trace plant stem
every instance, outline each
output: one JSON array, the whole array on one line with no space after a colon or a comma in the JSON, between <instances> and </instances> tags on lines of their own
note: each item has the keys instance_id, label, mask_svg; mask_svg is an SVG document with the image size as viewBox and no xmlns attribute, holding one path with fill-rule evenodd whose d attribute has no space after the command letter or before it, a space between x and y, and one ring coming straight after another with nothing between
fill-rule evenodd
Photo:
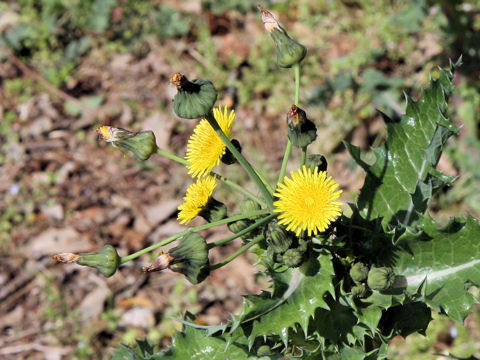
<instances>
[{"instance_id":1,"label":"plant stem","mask_svg":"<svg viewBox=\"0 0 480 360\"><path fill-rule=\"evenodd\" d=\"M248 197L260 204L260 205L265 206L265 202L241 186L225 177L216 173L212 171L210 174L223 182L227 185L233 188ZM190 163L183 158L177 156L163 149L157 148L157 154L158 154L172 160L185 166L186 166Z\"/></svg>"},{"instance_id":2,"label":"plant stem","mask_svg":"<svg viewBox=\"0 0 480 360\"><path fill-rule=\"evenodd\" d=\"M215 270L227 264L245 252L251 247L257 244L262 241L263 241L263 238L259 238L257 239L252 241L242 247L229 257L223 261L214 265L210 265L210 270Z\"/></svg>"},{"instance_id":3,"label":"plant stem","mask_svg":"<svg viewBox=\"0 0 480 360\"><path fill-rule=\"evenodd\" d=\"M278 183L282 182L285 175L286 171L287 164L291 153L292 147L290 140L288 140L287 143L283 160L279 176L277 183ZM293 64L293 68L295 77L295 93L294 104L298 107L299 101L300 79L300 64L298 63L294 65Z\"/></svg>"},{"instance_id":4,"label":"plant stem","mask_svg":"<svg viewBox=\"0 0 480 360\"><path fill-rule=\"evenodd\" d=\"M235 147L228 138L220 127L216 120L211 112L206 116L206 119L224 143L230 152L234 155L237 160L257 185L265 200L269 208L273 210L273 199L272 195L268 190L251 165Z\"/></svg>"},{"instance_id":5,"label":"plant stem","mask_svg":"<svg viewBox=\"0 0 480 360\"><path fill-rule=\"evenodd\" d=\"M190 228L184 231L174 235L162 241L145 248L127 256L121 257L120 263L123 264L129 261L137 258L162 246L164 246L189 233L204 230L216 226L221 225L251 217L256 216L268 214L267 210L257 210L259 211L254 211L247 214L241 214L237 215L214 222L205 224L195 227Z\"/></svg>"},{"instance_id":6,"label":"plant stem","mask_svg":"<svg viewBox=\"0 0 480 360\"><path fill-rule=\"evenodd\" d=\"M183 158L182 158L171 153L165 150L161 149L157 147L157 149L156 153L167 158L179 163L185 166L189 164L189 162Z\"/></svg>"},{"instance_id":7,"label":"plant stem","mask_svg":"<svg viewBox=\"0 0 480 360\"><path fill-rule=\"evenodd\" d=\"M212 248L222 245L246 234L267 222L276 217L279 214L270 214L270 215L259 220L253 224L241 231L231 236L221 240L208 244L209 249Z\"/></svg>"},{"instance_id":8,"label":"plant stem","mask_svg":"<svg viewBox=\"0 0 480 360\"><path fill-rule=\"evenodd\" d=\"M302 166L305 165L306 161L307 153L307 148L306 146L302 148L302 155L301 164Z\"/></svg>"}]
</instances>

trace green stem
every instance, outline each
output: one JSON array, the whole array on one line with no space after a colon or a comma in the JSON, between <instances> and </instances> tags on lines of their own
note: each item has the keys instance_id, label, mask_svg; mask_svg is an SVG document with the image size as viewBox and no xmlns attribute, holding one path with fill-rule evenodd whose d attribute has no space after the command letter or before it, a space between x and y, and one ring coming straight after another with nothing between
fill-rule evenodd
<instances>
[{"instance_id":1,"label":"green stem","mask_svg":"<svg viewBox=\"0 0 480 360\"><path fill-rule=\"evenodd\" d=\"M247 190L241 186L225 177L216 173L212 171L210 174L220 180L227 185L255 201L261 205L265 206L265 202L252 193ZM185 166L186 166L190 163L183 158L177 156L168 152L168 151L158 148L157 149L157 154L158 154L172 160Z\"/></svg>"},{"instance_id":2,"label":"green stem","mask_svg":"<svg viewBox=\"0 0 480 360\"><path fill-rule=\"evenodd\" d=\"M307 153L307 147L303 147L302 150L302 155L301 164L302 166L305 165L306 161Z\"/></svg>"},{"instance_id":3,"label":"green stem","mask_svg":"<svg viewBox=\"0 0 480 360\"><path fill-rule=\"evenodd\" d=\"M292 144L291 143L288 139L287 143L283 160L279 176L277 183L278 183L282 182L284 177L285 177L286 169L291 152L292 148ZM298 107L299 101L300 79L300 64L298 63L294 65L293 66L294 73L295 79L295 93L294 104Z\"/></svg>"},{"instance_id":4,"label":"green stem","mask_svg":"<svg viewBox=\"0 0 480 360\"><path fill-rule=\"evenodd\" d=\"M165 150L161 149L157 147L157 149L156 153L167 158L186 166L187 164L188 166L189 162L183 158L182 158L171 153Z\"/></svg>"},{"instance_id":5,"label":"green stem","mask_svg":"<svg viewBox=\"0 0 480 360\"><path fill-rule=\"evenodd\" d=\"M223 261L219 263L210 266L210 270L212 271L217 269L227 264L239 256L244 253L251 247L257 244L262 241L263 241L263 238L259 238L257 239L252 241L242 247L229 257Z\"/></svg>"},{"instance_id":6,"label":"green stem","mask_svg":"<svg viewBox=\"0 0 480 360\"><path fill-rule=\"evenodd\" d=\"M221 240L208 244L209 249L212 248L222 245L231 241L248 233L267 222L276 217L279 214L272 214L259 220L253 224L241 231L231 236Z\"/></svg>"},{"instance_id":7,"label":"green stem","mask_svg":"<svg viewBox=\"0 0 480 360\"><path fill-rule=\"evenodd\" d=\"M237 160L257 185L265 200L269 208L273 210L273 199L272 195L268 190L251 165L235 147L228 138L220 127L216 120L211 112L206 116L206 119L224 143L230 152L234 155Z\"/></svg>"},{"instance_id":8,"label":"green stem","mask_svg":"<svg viewBox=\"0 0 480 360\"><path fill-rule=\"evenodd\" d=\"M127 262L137 258L162 246L164 246L189 233L204 230L216 226L221 225L251 217L268 214L268 210L257 210L259 211L254 211L247 214L241 214L237 215L217 221L190 228L184 231L174 235L158 243L152 245L127 256L121 257L120 263L123 264Z\"/></svg>"}]
</instances>

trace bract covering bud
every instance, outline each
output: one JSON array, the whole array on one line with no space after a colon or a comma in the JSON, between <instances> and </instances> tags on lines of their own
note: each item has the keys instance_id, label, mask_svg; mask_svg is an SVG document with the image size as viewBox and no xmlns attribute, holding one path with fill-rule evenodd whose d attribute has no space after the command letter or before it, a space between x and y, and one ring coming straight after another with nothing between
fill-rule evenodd
<instances>
[{"instance_id":1,"label":"bract covering bud","mask_svg":"<svg viewBox=\"0 0 480 360\"><path fill-rule=\"evenodd\" d=\"M184 274L191 283L196 284L201 282L208 276L209 271L208 247L204 238L196 233L190 233L181 239L179 245L171 249L169 253L173 258L169 268L174 271Z\"/></svg>"},{"instance_id":2,"label":"bract covering bud","mask_svg":"<svg viewBox=\"0 0 480 360\"><path fill-rule=\"evenodd\" d=\"M283 255L282 259L284 264L289 267L292 268L298 267L302 264L304 257L304 252L298 249L288 249Z\"/></svg>"},{"instance_id":3,"label":"bract covering bud","mask_svg":"<svg viewBox=\"0 0 480 360\"><path fill-rule=\"evenodd\" d=\"M221 158L221 162L227 165L231 165L237 162L237 160L235 157L227 147L225 153ZM231 141L235 148L241 153L242 148L240 143L238 140L234 139Z\"/></svg>"},{"instance_id":4,"label":"bract covering bud","mask_svg":"<svg viewBox=\"0 0 480 360\"><path fill-rule=\"evenodd\" d=\"M357 262L359 263L355 263L351 268L349 273L352 279L357 282L361 282L366 280L368 275L369 270L367 266L361 262Z\"/></svg>"},{"instance_id":5,"label":"bract covering bud","mask_svg":"<svg viewBox=\"0 0 480 360\"><path fill-rule=\"evenodd\" d=\"M97 268L104 276L108 277L112 276L118 268L120 264L120 258L116 250L113 246L109 245L105 245L101 250L97 252L83 253L78 254L79 258L75 262L81 265Z\"/></svg>"},{"instance_id":6,"label":"bract covering bud","mask_svg":"<svg viewBox=\"0 0 480 360\"><path fill-rule=\"evenodd\" d=\"M280 67L289 68L296 64L300 63L306 55L307 51L305 47L289 37L288 33L285 30L270 12L258 4L259 11L260 11L265 28L270 34L273 39L277 49L277 63Z\"/></svg>"},{"instance_id":7,"label":"bract covering bud","mask_svg":"<svg viewBox=\"0 0 480 360\"><path fill-rule=\"evenodd\" d=\"M211 197L206 205L199 214L201 216L208 222L213 222L221 220L227 217L227 209L225 205L221 202Z\"/></svg>"},{"instance_id":8,"label":"bract covering bud","mask_svg":"<svg viewBox=\"0 0 480 360\"><path fill-rule=\"evenodd\" d=\"M102 126L96 130L105 141L111 143L113 146L118 148L125 152L128 151L132 152L138 159L144 161L148 159L152 154L156 152L157 148L155 136L152 131L132 132L124 129L107 126Z\"/></svg>"},{"instance_id":9,"label":"bract covering bud","mask_svg":"<svg viewBox=\"0 0 480 360\"><path fill-rule=\"evenodd\" d=\"M389 289L393 284L395 280L395 276L392 269L388 267L372 267L369 272L367 282L368 286L373 290L382 291Z\"/></svg>"},{"instance_id":10,"label":"bract covering bud","mask_svg":"<svg viewBox=\"0 0 480 360\"><path fill-rule=\"evenodd\" d=\"M316 139L316 126L307 117L305 111L299 108L295 105L293 105L287 114L286 118L288 126L288 137L292 144L297 147L301 148L305 147L311 143Z\"/></svg>"},{"instance_id":11,"label":"bract covering bud","mask_svg":"<svg viewBox=\"0 0 480 360\"><path fill-rule=\"evenodd\" d=\"M197 79L190 81L182 74L178 73L172 76L171 83L176 86L178 91L174 98L174 110L177 115L182 118L191 119L201 118L210 113L217 99L217 92L214 86L209 80Z\"/></svg>"},{"instance_id":12,"label":"bract covering bud","mask_svg":"<svg viewBox=\"0 0 480 360\"><path fill-rule=\"evenodd\" d=\"M284 228L275 221L271 221L268 225L266 232L266 241L269 247L276 253L280 253L284 252L289 248L292 243L292 238Z\"/></svg>"},{"instance_id":13,"label":"bract covering bud","mask_svg":"<svg viewBox=\"0 0 480 360\"><path fill-rule=\"evenodd\" d=\"M327 171L328 164L326 159L323 155L315 154L309 154L307 156L305 165L313 171L315 167L318 167L318 171Z\"/></svg>"},{"instance_id":14,"label":"bract covering bud","mask_svg":"<svg viewBox=\"0 0 480 360\"><path fill-rule=\"evenodd\" d=\"M243 219L231 223L229 224L228 225L229 230L234 233L238 233L246 228L252 224L247 220Z\"/></svg>"}]
</instances>

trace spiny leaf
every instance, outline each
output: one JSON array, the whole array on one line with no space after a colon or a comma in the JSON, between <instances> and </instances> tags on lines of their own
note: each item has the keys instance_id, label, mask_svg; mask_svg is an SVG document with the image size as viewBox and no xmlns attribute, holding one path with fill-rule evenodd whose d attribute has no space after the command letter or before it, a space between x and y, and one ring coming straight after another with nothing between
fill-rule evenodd
<instances>
[{"instance_id":1,"label":"spiny leaf","mask_svg":"<svg viewBox=\"0 0 480 360\"><path fill-rule=\"evenodd\" d=\"M290 270L280 274L273 275L274 287L273 294L268 297L265 293L259 296L249 296L244 305L241 313L237 320L237 324L241 324L244 329L249 332L249 347L253 344L256 337L274 335L279 336L286 345L288 341L288 335L289 329L294 329L298 323L307 335L308 324L316 309L320 308L329 309L323 297L327 293L334 295L334 288L332 282L332 278L334 274L331 254L324 251L316 258L312 258L299 269Z\"/></svg>"},{"instance_id":2,"label":"spiny leaf","mask_svg":"<svg viewBox=\"0 0 480 360\"><path fill-rule=\"evenodd\" d=\"M154 359L157 360L169 359L174 360L197 359L220 360L234 360L251 359L250 355L247 350L246 342L246 338L236 338L227 345L227 340L221 336L215 337L210 337L206 336L205 331L193 328L187 326L183 332L178 332L173 340L171 347L164 353L158 353Z\"/></svg>"},{"instance_id":3,"label":"spiny leaf","mask_svg":"<svg viewBox=\"0 0 480 360\"><path fill-rule=\"evenodd\" d=\"M459 322L463 321L476 302L474 296L467 291L468 286L480 284L480 227L479 221L470 216L464 221L454 220L447 226L442 229L438 229L434 221L426 216L423 221L422 231L416 234L407 233L402 236L399 243L405 250L396 252L396 264L393 269L397 277L396 286L404 287L409 295L420 296L431 308L445 312L449 317Z\"/></svg>"},{"instance_id":4,"label":"spiny leaf","mask_svg":"<svg viewBox=\"0 0 480 360\"><path fill-rule=\"evenodd\" d=\"M367 173L366 179L357 202L359 208L367 219L383 218L382 225L390 224L394 225L401 224L408 225L416 220L416 213L423 213L426 209L426 204L434 189L452 179L438 172L435 168L446 140L451 134L458 133L459 129L444 117L444 112L447 107L447 99L453 88L451 81L453 77L453 70L460 65L460 60L447 70L441 68L437 79L431 79L430 85L423 91L420 99L416 103L412 98L407 98L407 104L406 113L399 122L395 122L382 113L387 127L387 139L382 147L372 149L376 158L374 165L369 165L361 159L360 149L350 144L346 144L347 148L355 160Z\"/></svg>"}]
</instances>

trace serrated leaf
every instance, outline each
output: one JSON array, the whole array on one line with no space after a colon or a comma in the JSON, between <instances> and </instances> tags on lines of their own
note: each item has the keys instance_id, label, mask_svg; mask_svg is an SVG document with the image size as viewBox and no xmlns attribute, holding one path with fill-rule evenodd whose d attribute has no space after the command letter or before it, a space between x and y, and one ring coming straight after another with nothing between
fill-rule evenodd
<instances>
[{"instance_id":1,"label":"serrated leaf","mask_svg":"<svg viewBox=\"0 0 480 360\"><path fill-rule=\"evenodd\" d=\"M286 345L288 341L288 335L289 329L294 329L298 323L307 335L308 326L310 319L318 308L329 309L324 299L326 293L334 294L334 287L332 283L332 278L334 274L331 253L323 252L316 258L311 259L299 269L290 270L280 274L273 275L274 285L273 294L268 298L265 293L259 296L249 296L243 307L241 314L237 319L237 323L241 323L243 327L249 331L249 345L250 347L257 336L265 337L271 335L278 335Z\"/></svg>"},{"instance_id":2,"label":"serrated leaf","mask_svg":"<svg viewBox=\"0 0 480 360\"><path fill-rule=\"evenodd\" d=\"M406 251L398 251L394 271L397 276L396 286L403 286L410 295L421 295L423 300L434 309L443 311L451 318L459 322L463 321L476 302L474 296L467 291L468 285L472 284L476 285L480 284L480 224L477 220L469 216L464 222L454 221L442 229L438 229L431 218L425 217L423 224L422 231L417 234L406 233L398 244L404 247Z\"/></svg>"},{"instance_id":3,"label":"serrated leaf","mask_svg":"<svg viewBox=\"0 0 480 360\"><path fill-rule=\"evenodd\" d=\"M400 335L404 337L416 332L424 335L429 323L432 319L431 314L431 310L422 302L416 302L398 306L392 307L387 310L382 318L382 329L385 334L394 335Z\"/></svg>"},{"instance_id":4,"label":"serrated leaf","mask_svg":"<svg viewBox=\"0 0 480 360\"><path fill-rule=\"evenodd\" d=\"M423 213L426 209L426 204L431 195L433 188L446 180L435 168L446 140L452 134L457 133L459 129L447 120L443 114L447 107L447 99L453 88L451 81L453 77L453 70L460 62L451 65L449 70L441 69L437 79L431 79L430 85L423 91L420 99L416 103L412 98L407 98L406 114L402 117L398 123L383 115L387 128L387 138L383 146L373 149L376 159L374 165L369 165L361 159L360 150L351 144L345 144L354 159L367 173L364 185L357 201L358 207L367 219L383 218L382 225L399 224L410 225L416 218L416 213Z\"/></svg>"},{"instance_id":5,"label":"serrated leaf","mask_svg":"<svg viewBox=\"0 0 480 360\"><path fill-rule=\"evenodd\" d=\"M253 357L248 352L245 338L236 338L227 345L227 341L223 336L213 337L206 336L204 330L195 329L187 326L183 332L178 332L174 338L171 347L164 353L159 353L155 355L155 360L162 360L166 359L175 360L195 359L202 360L230 360L257 359Z\"/></svg>"}]
</instances>

